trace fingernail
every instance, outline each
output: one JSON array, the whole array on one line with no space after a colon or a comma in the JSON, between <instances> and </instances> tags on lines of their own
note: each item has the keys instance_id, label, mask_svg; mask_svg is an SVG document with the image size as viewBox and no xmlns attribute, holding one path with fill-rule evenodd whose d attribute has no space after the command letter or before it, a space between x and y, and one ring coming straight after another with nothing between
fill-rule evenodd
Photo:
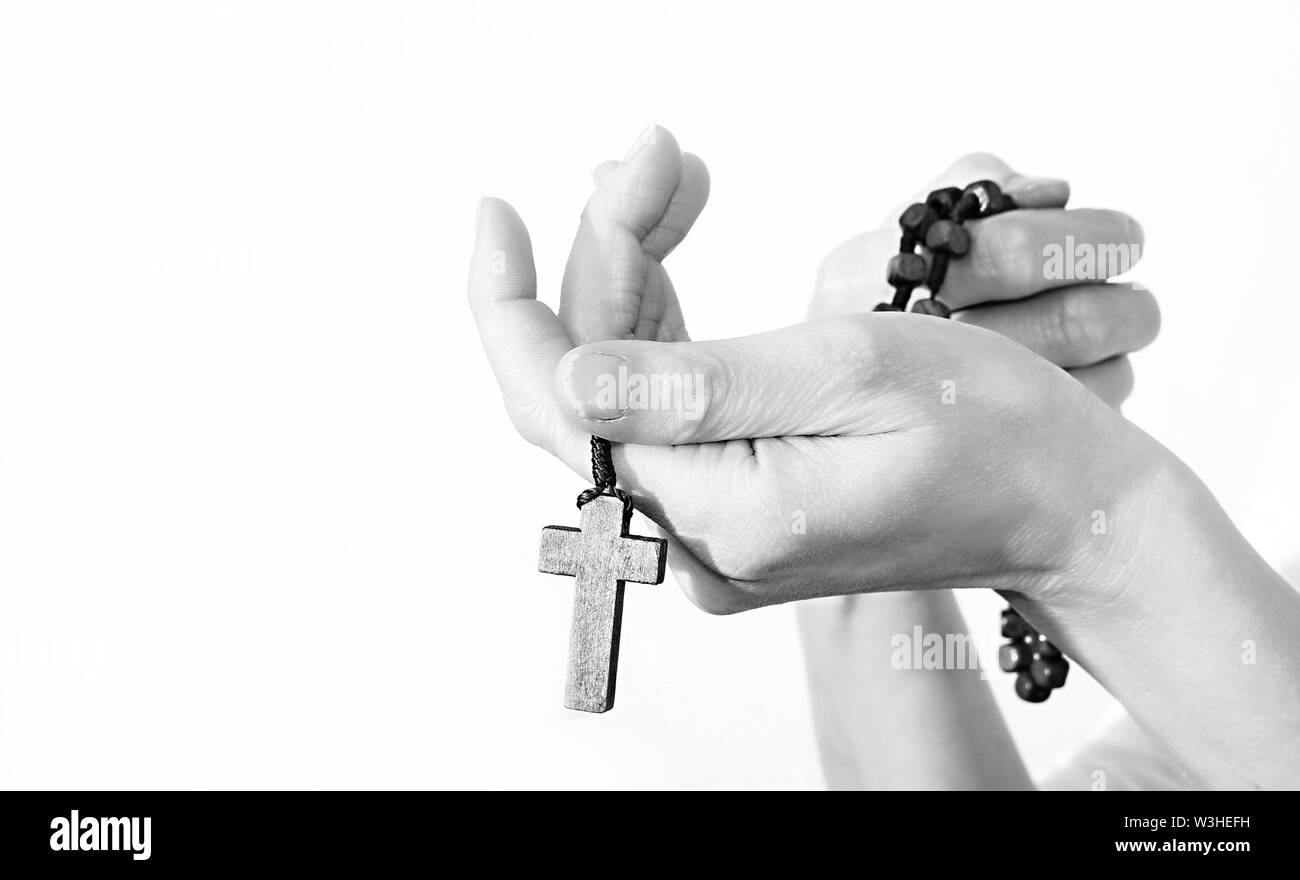
<instances>
[{"instance_id":1,"label":"fingernail","mask_svg":"<svg viewBox=\"0 0 1300 880\"><path fill-rule=\"evenodd\" d=\"M597 188L604 188L607 184L609 175L609 171L603 163L592 169L591 174L592 179Z\"/></svg>"},{"instance_id":2,"label":"fingernail","mask_svg":"<svg viewBox=\"0 0 1300 880\"><path fill-rule=\"evenodd\" d=\"M594 352L582 354L570 362L563 378L563 386L575 413L581 418L601 420L610 420L622 417L628 410L626 395L620 395L619 389L626 386L626 359L620 356Z\"/></svg>"},{"instance_id":3,"label":"fingernail","mask_svg":"<svg viewBox=\"0 0 1300 880\"><path fill-rule=\"evenodd\" d=\"M656 142L657 126L652 123L645 128L637 138L623 159L625 163L630 161L636 157L644 148Z\"/></svg>"}]
</instances>

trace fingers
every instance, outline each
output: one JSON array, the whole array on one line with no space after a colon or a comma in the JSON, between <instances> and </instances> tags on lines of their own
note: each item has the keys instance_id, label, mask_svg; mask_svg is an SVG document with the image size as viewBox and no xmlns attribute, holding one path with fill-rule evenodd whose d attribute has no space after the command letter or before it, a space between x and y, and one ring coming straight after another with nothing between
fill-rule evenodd
<instances>
[{"instance_id":1,"label":"fingers","mask_svg":"<svg viewBox=\"0 0 1300 880\"><path fill-rule=\"evenodd\" d=\"M702 212L707 202L711 184L707 167L699 157L685 152L681 158L680 180L663 214L642 240L642 248L650 258L662 261L686 236Z\"/></svg>"},{"instance_id":2,"label":"fingers","mask_svg":"<svg viewBox=\"0 0 1300 880\"><path fill-rule=\"evenodd\" d=\"M972 250L965 257L950 262L940 298L954 310L989 301L1019 299L1062 284L1080 281L1101 281L1129 271L1140 259L1144 236L1141 226L1128 215L1113 210L1087 209L1046 209L1031 211L1013 211L971 223Z\"/></svg>"},{"instance_id":3,"label":"fingers","mask_svg":"<svg viewBox=\"0 0 1300 880\"><path fill-rule=\"evenodd\" d=\"M970 254L950 263L940 298L954 310L990 300L1017 299L1073 281L1102 281L1131 269L1139 261L1143 237L1141 227L1131 218L1119 212L1094 210L1063 210L1071 192L1066 181L1049 178L1032 178L1015 172L996 156L980 153L961 158L935 180L925 192L945 186L963 186L977 179L991 179L1013 196L1020 208L1030 209L1009 212L968 223L973 245ZM852 250L852 241L847 252L831 255L837 276L862 276L867 283L883 272L878 254ZM892 230L902 209L901 205L889 218L888 227Z\"/></svg>"},{"instance_id":4,"label":"fingers","mask_svg":"<svg viewBox=\"0 0 1300 880\"><path fill-rule=\"evenodd\" d=\"M576 422L554 397L554 377L561 360L572 345L556 314L536 299L536 279L530 239L523 223L511 206L497 199L485 199L480 207L476 245L471 264L468 294L482 342L503 395L510 416L521 436L553 453L585 479L590 476L590 430ZM637 493L639 507L666 525L674 524L663 512L682 497L708 498L709 478L716 475L722 485L735 485L728 479L737 464L737 457L710 446L708 455L694 455L695 449L679 450L640 446L616 448L614 457L621 485Z\"/></svg>"},{"instance_id":5,"label":"fingers","mask_svg":"<svg viewBox=\"0 0 1300 880\"><path fill-rule=\"evenodd\" d=\"M1016 299L1057 286L1063 281L1104 280L1131 269L1139 259L1144 237L1138 222L1120 212L1093 210L1062 211L1070 196L1069 183L1059 179L1026 177L1010 169L1001 159L986 153L975 153L958 160L932 183L928 191L945 186L963 186L977 179L991 179L1013 197L1020 208L1038 210L1009 212L967 224L972 236L972 253L950 263L940 298L954 310L989 300Z\"/></svg>"},{"instance_id":6,"label":"fingers","mask_svg":"<svg viewBox=\"0 0 1300 880\"><path fill-rule=\"evenodd\" d=\"M947 186L964 186L977 180L991 179L1014 198L1019 206L1030 209L1063 209L1070 196L1069 183L1055 178L1031 177L1013 171L1002 159L987 153L975 153L960 158L907 201L895 206L880 228L855 237L839 245L822 263L817 276L815 309L822 314L864 311L881 298L886 298L891 294L885 283L885 263L896 251L899 238L898 217L909 204L924 200L929 192ZM957 288L963 282L959 273L950 271L941 299L971 302L971 295ZM982 221L976 221L970 224L973 236ZM999 285L984 283L985 288Z\"/></svg>"},{"instance_id":7,"label":"fingers","mask_svg":"<svg viewBox=\"0 0 1300 880\"><path fill-rule=\"evenodd\" d=\"M1069 371L1072 376L1083 384L1093 393L1113 408L1118 409L1132 392L1134 381L1132 366L1128 358L1123 356L1111 359L1099 364Z\"/></svg>"},{"instance_id":8,"label":"fingers","mask_svg":"<svg viewBox=\"0 0 1300 880\"><path fill-rule=\"evenodd\" d=\"M1030 211L1013 211L967 224L973 240L969 254L950 262L939 298L954 310L992 301L1020 299L1064 284L1105 280L1128 271L1139 262L1144 239L1141 226L1126 214L1111 210L1048 208ZM887 259L896 252L897 238L873 233L846 241L827 257L818 276L818 294L859 310L869 308L872 299L889 295L885 280Z\"/></svg>"},{"instance_id":9,"label":"fingers","mask_svg":"<svg viewBox=\"0 0 1300 880\"><path fill-rule=\"evenodd\" d=\"M622 443L670 445L780 436L863 434L879 429L882 404L921 389L930 394L933 383L916 380L917 372L951 377L957 368L949 352L962 348L950 339L956 325L911 315L885 316L858 315L803 324L768 333L731 340L690 343L660 343L631 340L615 340L584 346L564 356L556 373L556 393L584 429Z\"/></svg>"},{"instance_id":10,"label":"fingers","mask_svg":"<svg viewBox=\"0 0 1300 880\"><path fill-rule=\"evenodd\" d=\"M598 231L626 230L638 240L644 239L663 217L682 177L682 153L674 136L662 126L650 125L638 136L620 163L603 163L597 170L598 188L589 201L585 214L596 216Z\"/></svg>"},{"instance_id":11,"label":"fingers","mask_svg":"<svg viewBox=\"0 0 1300 880\"><path fill-rule=\"evenodd\" d=\"M681 339L686 335L675 293L660 261L684 238L707 201L709 185L708 171L697 157L683 155L671 133L659 126L650 126L636 141L623 162L601 164L593 174L598 186L584 211L562 282L560 320L576 344L623 337Z\"/></svg>"},{"instance_id":12,"label":"fingers","mask_svg":"<svg viewBox=\"0 0 1300 880\"><path fill-rule=\"evenodd\" d=\"M1088 284L1052 290L1018 301L983 305L956 313L954 319L982 327L1012 339L1051 362L1066 368L1084 367L1143 348L1155 339L1160 329L1160 310L1154 297L1146 288L1124 283Z\"/></svg>"}]
</instances>

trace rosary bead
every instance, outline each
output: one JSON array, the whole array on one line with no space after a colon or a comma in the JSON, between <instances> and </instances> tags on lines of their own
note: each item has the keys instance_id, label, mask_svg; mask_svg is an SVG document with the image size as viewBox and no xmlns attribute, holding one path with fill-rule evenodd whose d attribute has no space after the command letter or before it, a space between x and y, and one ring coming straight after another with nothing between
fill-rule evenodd
<instances>
[{"instance_id":1,"label":"rosary bead","mask_svg":"<svg viewBox=\"0 0 1300 880\"><path fill-rule=\"evenodd\" d=\"M1051 643L1046 636L1040 634L1036 634L1031 643L1034 653L1046 658L1060 657L1061 653L1058 648Z\"/></svg>"},{"instance_id":2,"label":"rosary bead","mask_svg":"<svg viewBox=\"0 0 1300 880\"><path fill-rule=\"evenodd\" d=\"M939 217L934 208L927 204L919 203L913 203L900 216L899 223L904 232L911 234L921 241L929 227Z\"/></svg>"},{"instance_id":3,"label":"rosary bead","mask_svg":"<svg viewBox=\"0 0 1300 880\"><path fill-rule=\"evenodd\" d=\"M1044 658L1035 654L1035 658L1029 666L1029 671L1033 681L1041 687L1058 688L1064 685L1069 669L1069 662L1062 657Z\"/></svg>"},{"instance_id":4,"label":"rosary bead","mask_svg":"<svg viewBox=\"0 0 1300 880\"><path fill-rule=\"evenodd\" d=\"M1021 639L1025 636L1031 634L1033 630L1020 614L1012 608L1008 607L1002 611L1001 620L1001 634L1004 638Z\"/></svg>"},{"instance_id":5,"label":"rosary bead","mask_svg":"<svg viewBox=\"0 0 1300 880\"><path fill-rule=\"evenodd\" d=\"M950 309L940 301L932 299L921 299L914 303L912 307L912 312L918 314L929 315L944 318L950 317Z\"/></svg>"},{"instance_id":6,"label":"rosary bead","mask_svg":"<svg viewBox=\"0 0 1300 880\"><path fill-rule=\"evenodd\" d=\"M1008 644L1000 647L998 655L999 667L1005 672L1014 672L1028 668L1032 661L1032 654L1026 646L1014 644Z\"/></svg>"},{"instance_id":7,"label":"rosary bead","mask_svg":"<svg viewBox=\"0 0 1300 880\"><path fill-rule=\"evenodd\" d=\"M979 212L980 216L986 216L990 208L1001 200L1003 194L1001 188L991 180L980 180L968 185L964 190L963 194L975 196L979 203Z\"/></svg>"},{"instance_id":8,"label":"rosary bead","mask_svg":"<svg viewBox=\"0 0 1300 880\"><path fill-rule=\"evenodd\" d=\"M1006 194L1002 194L990 204L989 208L982 212L982 216L990 216L1012 210L1018 207L1012 197Z\"/></svg>"},{"instance_id":9,"label":"rosary bead","mask_svg":"<svg viewBox=\"0 0 1300 880\"><path fill-rule=\"evenodd\" d=\"M943 217L949 216L963 193L959 187L947 187L933 191L927 196L926 204Z\"/></svg>"},{"instance_id":10,"label":"rosary bead","mask_svg":"<svg viewBox=\"0 0 1300 880\"><path fill-rule=\"evenodd\" d=\"M924 281L928 271L928 266L924 257L915 253L900 253L890 258L888 265L888 283L897 288L914 288Z\"/></svg>"},{"instance_id":11,"label":"rosary bead","mask_svg":"<svg viewBox=\"0 0 1300 880\"><path fill-rule=\"evenodd\" d=\"M966 232L966 227L951 220L936 220L926 235L926 247L933 251L955 257L966 256L966 252L971 250L971 234Z\"/></svg>"},{"instance_id":12,"label":"rosary bead","mask_svg":"<svg viewBox=\"0 0 1300 880\"><path fill-rule=\"evenodd\" d=\"M969 232L962 226L954 221L940 219L931 226L926 235L926 246L933 251L940 253L945 253L953 257L962 257L970 250L971 240Z\"/></svg>"},{"instance_id":13,"label":"rosary bead","mask_svg":"<svg viewBox=\"0 0 1300 880\"><path fill-rule=\"evenodd\" d=\"M1040 686L1033 679L1029 671L1020 671L1017 675L1015 686L1016 693L1021 698L1029 702L1036 703L1044 701L1050 696L1051 688Z\"/></svg>"},{"instance_id":14,"label":"rosary bead","mask_svg":"<svg viewBox=\"0 0 1300 880\"><path fill-rule=\"evenodd\" d=\"M978 216L981 212L981 203L977 195L968 191L962 194L951 213L951 219L960 223Z\"/></svg>"}]
</instances>

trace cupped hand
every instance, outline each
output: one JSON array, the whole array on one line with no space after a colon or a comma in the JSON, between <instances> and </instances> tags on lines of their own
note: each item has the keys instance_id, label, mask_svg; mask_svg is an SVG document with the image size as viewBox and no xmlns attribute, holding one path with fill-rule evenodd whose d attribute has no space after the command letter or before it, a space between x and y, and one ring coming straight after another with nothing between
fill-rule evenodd
<instances>
[{"instance_id":1,"label":"cupped hand","mask_svg":"<svg viewBox=\"0 0 1300 880\"><path fill-rule=\"evenodd\" d=\"M481 208L469 293L483 340L518 430L583 473L588 470L588 434L614 439L619 476L646 513L672 535L680 583L695 602L709 611L726 612L817 596L900 588L997 587L1041 597L1059 592L1081 573L1092 511L1105 508L1134 476L1128 425L1068 375L1018 344L978 327L912 314L864 314L819 321L742 339L703 343L606 340L577 347L556 315L538 301L531 248L525 227L509 205L489 198ZM600 393L631 376L696 390L698 397L651 404Z\"/></svg>"}]
</instances>

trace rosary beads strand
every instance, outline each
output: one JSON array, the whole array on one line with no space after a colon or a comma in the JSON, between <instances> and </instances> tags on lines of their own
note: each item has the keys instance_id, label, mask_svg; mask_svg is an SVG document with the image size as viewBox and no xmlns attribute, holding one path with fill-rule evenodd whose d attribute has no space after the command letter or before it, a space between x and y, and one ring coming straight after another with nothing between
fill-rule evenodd
<instances>
[{"instance_id":1,"label":"rosary beads strand","mask_svg":"<svg viewBox=\"0 0 1300 880\"><path fill-rule=\"evenodd\" d=\"M875 311L905 311L914 290L924 285L931 296L912 304L912 312L944 318L950 317L950 309L936 298L942 287L951 260L963 257L971 248L971 234L962 225L966 220L984 218L1016 208L1015 202L992 181L980 180L964 188L948 187L931 192L923 203L912 204L900 216L901 235L899 253L890 259L887 270L888 283L894 288L893 301L876 305ZM1015 609L1009 605L1002 613L1001 634L1010 641L999 648L999 664L1003 671L1017 673L1015 689L1018 696L1029 702L1043 702L1056 689L1064 686L1070 663L1047 638L1035 630ZM915 250L921 242L932 254L929 262Z\"/></svg>"}]
</instances>

